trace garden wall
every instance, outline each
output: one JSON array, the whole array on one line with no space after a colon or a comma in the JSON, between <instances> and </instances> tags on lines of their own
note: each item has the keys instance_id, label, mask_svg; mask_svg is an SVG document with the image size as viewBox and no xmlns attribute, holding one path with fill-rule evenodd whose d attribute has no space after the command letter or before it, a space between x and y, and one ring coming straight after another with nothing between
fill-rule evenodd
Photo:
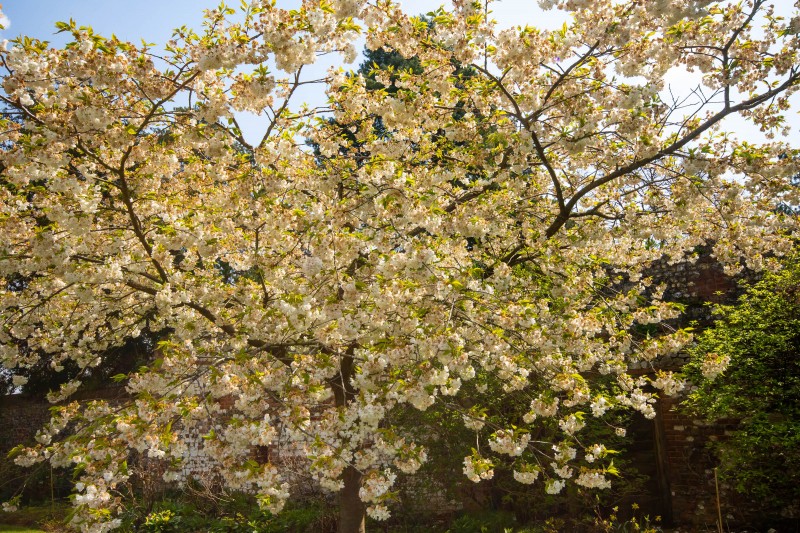
<instances>
[{"instance_id":1,"label":"garden wall","mask_svg":"<svg viewBox=\"0 0 800 533\"><path fill-rule=\"evenodd\" d=\"M725 437L737 427L734 420L721 420L711 425L682 411L680 405L685 396L660 398L654 423L653 443L658 463L660 500L666 510L664 514L665 522L687 527L697 530L716 523L718 519L717 496L714 469L716 462L708 445ZM745 270L735 276L726 275L721 265L704 250L696 261L674 264L663 262L656 264L648 273L656 284L665 283L664 300L682 303L687 307L682 316L669 326L676 327L692 326L697 330L713 324L713 304L732 304L745 291L742 282L749 283L756 281L759 277L751 271ZM719 485L723 520L729 524L741 524L747 522L747 509L725 485ZM688 354L679 353L656 362L659 369L678 371L688 362Z\"/></svg>"}]
</instances>

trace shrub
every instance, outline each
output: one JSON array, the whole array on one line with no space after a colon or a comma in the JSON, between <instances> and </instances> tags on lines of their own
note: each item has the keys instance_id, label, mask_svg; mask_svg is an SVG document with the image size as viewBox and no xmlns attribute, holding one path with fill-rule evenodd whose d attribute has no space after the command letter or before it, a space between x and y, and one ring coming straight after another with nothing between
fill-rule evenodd
<instances>
[{"instance_id":1,"label":"shrub","mask_svg":"<svg viewBox=\"0 0 800 533\"><path fill-rule=\"evenodd\" d=\"M685 404L691 410L709 419L732 418L738 420L738 426L729 438L714 446L719 459L721 477L733 485L736 491L756 502L764 519L773 523L781 517L797 517L800 510L800 353L800 255L796 254L787 260L782 270L765 276L763 280L751 287L735 306L717 306L718 320L715 326L701 333L692 352L692 361L684 371L697 386Z\"/></svg>"}]
</instances>

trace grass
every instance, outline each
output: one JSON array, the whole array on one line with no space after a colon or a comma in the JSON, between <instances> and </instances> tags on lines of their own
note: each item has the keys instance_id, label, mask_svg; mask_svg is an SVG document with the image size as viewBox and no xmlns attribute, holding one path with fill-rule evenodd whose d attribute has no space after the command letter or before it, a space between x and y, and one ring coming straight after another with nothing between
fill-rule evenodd
<instances>
[{"instance_id":1,"label":"grass","mask_svg":"<svg viewBox=\"0 0 800 533\"><path fill-rule=\"evenodd\" d=\"M62 531L64 521L69 510L69 506L65 504L60 503L55 505L31 506L24 506L15 512L9 513L0 512L0 532L44 533L48 531Z\"/></svg>"}]
</instances>

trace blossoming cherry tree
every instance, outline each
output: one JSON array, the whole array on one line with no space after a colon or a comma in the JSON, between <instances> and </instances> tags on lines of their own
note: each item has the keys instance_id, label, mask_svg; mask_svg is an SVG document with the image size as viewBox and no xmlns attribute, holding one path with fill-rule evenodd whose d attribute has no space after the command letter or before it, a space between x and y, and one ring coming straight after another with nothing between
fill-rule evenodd
<instances>
[{"instance_id":1,"label":"blossoming cherry tree","mask_svg":"<svg viewBox=\"0 0 800 533\"><path fill-rule=\"evenodd\" d=\"M279 454L300 453L321 488L340 493L340 532L364 531L365 514L385 520L396 474L416 472L429 456L409 429L392 424L398 410L453 409L477 435L478 448L465 454L463 473L473 482L490 479L501 460L519 482L556 494L568 483L600 488L609 486L607 449L581 433L590 417L602 421L612 409L631 408L653 417L654 388L672 394L682 385L666 372L643 377L628 370L683 347L691 336L680 330L651 338L637 334L637 326L658 323L679 313L645 274L648 266L662 258L678 262L705 243L728 268L764 266L788 249L795 220L774 209L777 201L798 205L788 178L797 173L795 150L782 135L798 83L798 18L780 19L766 0L546 1L573 14L570 23L557 30L518 27L499 30L478 2L458 0L423 19L402 12L392 0L306 0L293 11L266 1L248 3L237 17L228 7L209 11L202 32L181 28L162 55L67 23L60 25L74 40L61 50L34 39L18 39L1 52L4 115L0 166L0 274L19 282L0 293L0 360L12 372L46 359L56 371L72 360L82 373L53 394L55 413L32 447L19 450L17 462L79 467L73 526L89 532L116 528L131 455L165 462L167 480L180 480L188 428L204 428L202 448L229 487L254 493L266 508L278 512L292 492L279 462L252 461L253 446L277 446ZM367 77L333 69L324 80L329 107L323 111L294 103L306 69L320 54L339 52L352 61L359 35L370 49L382 48L415 60L419 69L374 72L383 89L367 88ZM111 350L147 330L163 338L152 363L121 377L132 400L124 405L67 400ZM674 69L700 72L702 83L688 100L670 98L665 76ZM487 389L524 400L529 409L516 420L491 410ZM241 112L259 113L268 127L261 141L249 143L236 122ZM771 139L759 145L726 131L727 118L737 115ZM537 427L549 427L556 440L532 438Z\"/></svg>"}]
</instances>

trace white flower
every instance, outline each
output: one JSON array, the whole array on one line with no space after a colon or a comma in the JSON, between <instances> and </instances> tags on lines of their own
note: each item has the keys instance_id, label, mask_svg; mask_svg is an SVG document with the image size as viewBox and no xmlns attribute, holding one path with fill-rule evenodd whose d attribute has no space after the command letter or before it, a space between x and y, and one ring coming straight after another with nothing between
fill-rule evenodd
<instances>
[{"instance_id":1,"label":"white flower","mask_svg":"<svg viewBox=\"0 0 800 533\"><path fill-rule=\"evenodd\" d=\"M88 38L83 38L85 39L80 42L79 48L81 52L85 54L93 50L94 46L93 42L87 37Z\"/></svg>"},{"instance_id":2,"label":"white flower","mask_svg":"<svg viewBox=\"0 0 800 533\"><path fill-rule=\"evenodd\" d=\"M595 444L586 451L585 458L587 462L591 463L599 458L603 457L606 453L606 447L601 444Z\"/></svg>"},{"instance_id":3,"label":"white flower","mask_svg":"<svg viewBox=\"0 0 800 533\"><path fill-rule=\"evenodd\" d=\"M602 396L598 396L591 404L592 414L595 417L599 417L603 416L608 409L610 405L606 398Z\"/></svg>"},{"instance_id":4,"label":"white flower","mask_svg":"<svg viewBox=\"0 0 800 533\"><path fill-rule=\"evenodd\" d=\"M381 472L375 472L365 477L362 486L359 490L359 496L363 502L372 502L377 500L387 492L393 485L396 478L396 474L390 471L385 471Z\"/></svg>"},{"instance_id":5,"label":"white flower","mask_svg":"<svg viewBox=\"0 0 800 533\"><path fill-rule=\"evenodd\" d=\"M605 478L602 472L594 471L583 471L575 480L575 484L589 488L598 488L603 489L610 488L611 482Z\"/></svg>"},{"instance_id":6,"label":"white flower","mask_svg":"<svg viewBox=\"0 0 800 533\"><path fill-rule=\"evenodd\" d=\"M564 480L553 480L551 479L546 482L545 486L545 490L547 494L553 495L558 494L562 491L566 484Z\"/></svg>"},{"instance_id":7,"label":"white flower","mask_svg":"<svg viewBox=\"0 0 800 533\"><path fill-rule=\"evenodd\" d=\"M561 463L569 461L574 459L577 454L577 450L573 447L569 446L566 442L562 442L551 447L556 452L554 456L557 462Z\"/></svg>"},{"instance_id":8,"label":"white flower","mask_svg":"<svg viewBox=\"0 0 800 533\"><path fill-rule=\"evenodd\" d=\"M463 421L466 428L476 431L480 431L484 427L485 423L485 415L479 414L475 414L472 413L463 415Z\"/></svg>"},{"instance_id":9,"label":"white flower","mask_svg":"<svg viewBox=\"0 0 800 533\"><path fill-rule=\"evenodd\" d=\"M551 463L551 467L556 474L557 475L562 478L565 479L571 478L574 472L572 468L567 465L559 465L556 463Z\"/></svg>"},{"instance_id":10,"label":"white flower","mask_svg":"<svg viewBox=\"0 0 800 533\"><path fill-rule=\"evenodd\" d=\"M3 502L2 505L2 510L5 512L14 512L18 510L18 506L14 503L10 502Z\"/></svg>"},{"instance_id":11,"label":"white flower","mask_svg":"<svg viewBox=\"0 0 800 533\"><path fill-rule=\"evenodd\" d=\"M566 417L560 420L559 421L559 426L564 432L569 434L573 434L581 430L585 426L585 422L582 421L579 417L574 414L571 414Z\"/></svg>"},{"instance_id":12,"label":"white flower","mask_svg":"<svg viewBox=\"0 0 800 533\"><path fill-rule=\"evenodd\" d=\"M559 404L559 398L554 398L550 399L544 396L540 395L537 399L533 400L530 405L530 411L523 416L524 421L527 423L531 423L540 416L545 417L552 417L557 413Z\"/></svg>"},{"instance_id":13,"label":"white flower","mask_svg":"<svg viewBox=\"0 0 800 533\"><path fill-rule=\"evenodd\" d=\"M509 455L513 457L521 455L526 449L530 440L530 434L524 433L517 436L514 431L508 430L498 430L493 436L489 443L490 448L495 452Z\"/></svg>"},{"instance_id":14,"label":"white flower","mask_svg":"<svg viewBox=\"0 0 800 533\"><path fill-rule=\"evenodd\" d=\"M668 396L673 396L684 389L685 383L675 378L672 373L662 371L658 371L656 380L652 380L652 385L657 388L662 390L663 393Z\"/></svg>"},{"instance_id":15,"label":"white flower","mask_svg":"<svg viewBox=\"0 0 800 533\"><path fill-rule=\"evenodd\" d=\"M533 484L539 476L540 472L536 467L531 467L526 469L520 470L515 469L513 472L513 476L515 480L521 483L526 484Z\"/></svg>"},{"instance_id":16,"label":"white flower","mask_svg":"<svg viewBox=\"0 0 800 533\"><path fill-rule=\"evenodd\" d=\"M372 518L376 520L381 521L387 520L391 516L390 512L386 506L382 505L372 505L367 507L367 514Z\"/></svg>"},{"instance_id":17,"label":"white flower","mask_svg":"<svg viewBox=\"0 0 800 533\"><path fill-rule=\"evenodd\" d=\"M721 355L714 353L707 353L702 361L701 372L706 379L713 380L727 369L730 362L730 356L726 355Z\"/></svg>"},{"instance_id":18,"label":"white flower","mask_svg":"<svg viewBox=\"0 0 800 533\"><path fill-rule=\"evenodd\" d=\"M487 459L474 456L468 456L464 458L464 467L463 471L467 478L476 483L482 480L487 480L492 478L494 474L493 466L491 462Z\"/></svg>"}]
</instances>

